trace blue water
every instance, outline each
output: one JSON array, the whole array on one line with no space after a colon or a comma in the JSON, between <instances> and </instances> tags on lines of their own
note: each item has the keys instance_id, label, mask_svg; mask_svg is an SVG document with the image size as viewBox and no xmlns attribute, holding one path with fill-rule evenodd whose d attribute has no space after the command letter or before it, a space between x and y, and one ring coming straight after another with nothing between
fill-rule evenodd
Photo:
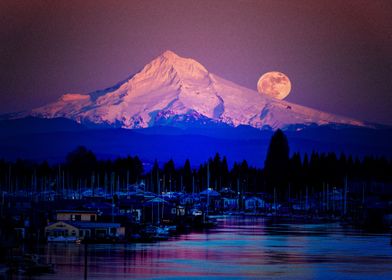
<instances>
[{"instance_id":1,"label":"blue water","mask_svg":"<svg viewBox=\"0 0 392 280\"><path fill-rule=\"evenodd\" d=\"M160 243L143 244L88 245L87 274L88 279L220 279L372 279L392 279L392 255L391 236L387 234L368 234L355 230L344 229L339 224L320 224L316 225L288 224L270 225L262 218L220 217L218 229L181 235ZM70 244L49 244L43 248L41 256L47 261L55 264L56 274L39 275L38 279L83 279L85 271L84 245Z\"/></svg>"}]
</instances>

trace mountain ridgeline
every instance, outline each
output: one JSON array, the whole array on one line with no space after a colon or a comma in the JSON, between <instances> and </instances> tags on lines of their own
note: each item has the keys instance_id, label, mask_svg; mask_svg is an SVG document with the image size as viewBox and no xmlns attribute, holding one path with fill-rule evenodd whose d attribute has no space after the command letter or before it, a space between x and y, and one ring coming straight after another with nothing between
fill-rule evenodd
<instances>
[{"instance_id":1,"label":"mountain ridgeline","mask_svg":"<svg viewBox=\"0 0 392 280\"><path fill-rule=\"evenodd\" d=\"M170 51L166 51L148 64L139 72L109 88L88 93L65 94L54 102L32 110L3 116L0 121L0 158L13 160L17 158L62 162L69 151L80 145L88 147L100 158L112 158L129 154L138 155L145 164L151 167L156 158L162 163L170 159L180 162L191 159L193 164L197 165L218 152L227 156L232 162L246 160L253 166L263 166L269 140L276 129L282 129L289 139L291 152L311 153L312 151L345 153L360 156L370 155L392 157L392 130L388 127L368 124L364 122L323 112L288 102L261 95L255 91L242 87L211 73L202 65L193 59L183 58Z\"/></svg>"},{"instance_id":2,"label":"mountain ridgeline","mask_svg":"<svg viewBox=\"0 0 392 280\"><path fill-rule=\"evenodd\" d=\"M344 117L326 113L288 102L272 98L226 80L210 72L198 62L189 58L183 58L170 51L167 51L149 63L138 73L110 88L86 94L80 93L64 94L56 102L22 113L16 116L29 115L45 118L52 118L61 117L75 120L79 123L101 125L122 128L143 128L162 125L179 126L216 124L220 123L235 127L241 125L245 125L261 129L267 129L288 128L294 125L322 125L331 124L360 126L364 127L369 126L363 122Z\"/></svg>"}]
</instances>

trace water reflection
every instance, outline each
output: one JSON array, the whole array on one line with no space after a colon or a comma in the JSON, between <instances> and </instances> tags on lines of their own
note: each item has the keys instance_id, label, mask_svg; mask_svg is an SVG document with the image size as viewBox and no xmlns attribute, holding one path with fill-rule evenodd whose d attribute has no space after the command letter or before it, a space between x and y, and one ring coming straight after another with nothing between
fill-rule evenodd
<instances>
[{"instance_id":1,"label":"water reflection","mask_svg":"<svg viewBox=\"0 0 392 280\"><path fill-rule=\"evenodd\" d=\"M267 279L278 277L282 279L373 279L392 279L392 246L390 246L390 236L383 234L364 234L358 231L344 229L337 224L302 225L296 224L270 224L261 218L221 217L219 227L213 230L177 236L168 241L150 244L88 245L87 272L88 278L107 279L172 279L213 278L240 279L246 278ZM56 274L41 275L39 279L83 279L85 266L85 245L69 244L47 244L40 253L47 261L56 264Z\"/></svg>"}]
</instances>

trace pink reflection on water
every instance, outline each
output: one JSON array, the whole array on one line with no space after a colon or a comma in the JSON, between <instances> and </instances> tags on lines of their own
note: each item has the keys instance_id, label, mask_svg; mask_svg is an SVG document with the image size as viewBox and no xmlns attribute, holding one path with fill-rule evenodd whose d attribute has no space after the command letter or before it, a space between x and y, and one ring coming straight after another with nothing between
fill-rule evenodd
<instances>
[{"instance_id":1,"label":"pink reflection on water","mask_svg":"<svg viewBox=\"0 0 392 280\"><path fill-rule=\"evenodd\" d=\"M244 278L269 279L274 276L283 279L316 279L349 278L354 275L356 279L365 279L377 273L379 280L392 278L392 253L388 236L364 236L357 233L343 231L339 225L269 225L262 219L243 219L230 217L221 219L218 229L177 236L168 241L150 244L104 245L88 245L88 278L107 279L138 279L165 278L163 279L200 277L215 278ZM43 249L47 261L56 264L57 273L53 275L42 275L40 279L81 279L84 274L84 246L73 244L50 244Z\"/></svg>"}]
</instances>

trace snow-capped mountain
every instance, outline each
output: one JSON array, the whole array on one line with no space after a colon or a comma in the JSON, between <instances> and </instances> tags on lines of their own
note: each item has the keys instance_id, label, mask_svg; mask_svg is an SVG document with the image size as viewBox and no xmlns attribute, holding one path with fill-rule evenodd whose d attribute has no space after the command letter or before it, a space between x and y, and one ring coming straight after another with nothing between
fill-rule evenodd
<instances>
[{"instance_id":1,"label":"snow-capped mountain","mask_svg":"<svg viewBox=\"0 0 392 280\"><path fill-rule=\"evenodd\" d=\"M344 117L333 115L295 104L261 95L257 92L235 84L209 72L205 67L193 59L183 58L170 51L167 51L149 63L137 74L111 88L86 94L74 93L65 94L55 102L32 110L28 114L36 117L53 118L62 117L69 118L81 123L93 123L125 128L142 128L168 124L194 122L205 122L224 123L232 126L247 125L257 128L286 128L292 125L307 125L342 124L360 126L367 126L362 122Z\"/></svg>"}]
</instances>

